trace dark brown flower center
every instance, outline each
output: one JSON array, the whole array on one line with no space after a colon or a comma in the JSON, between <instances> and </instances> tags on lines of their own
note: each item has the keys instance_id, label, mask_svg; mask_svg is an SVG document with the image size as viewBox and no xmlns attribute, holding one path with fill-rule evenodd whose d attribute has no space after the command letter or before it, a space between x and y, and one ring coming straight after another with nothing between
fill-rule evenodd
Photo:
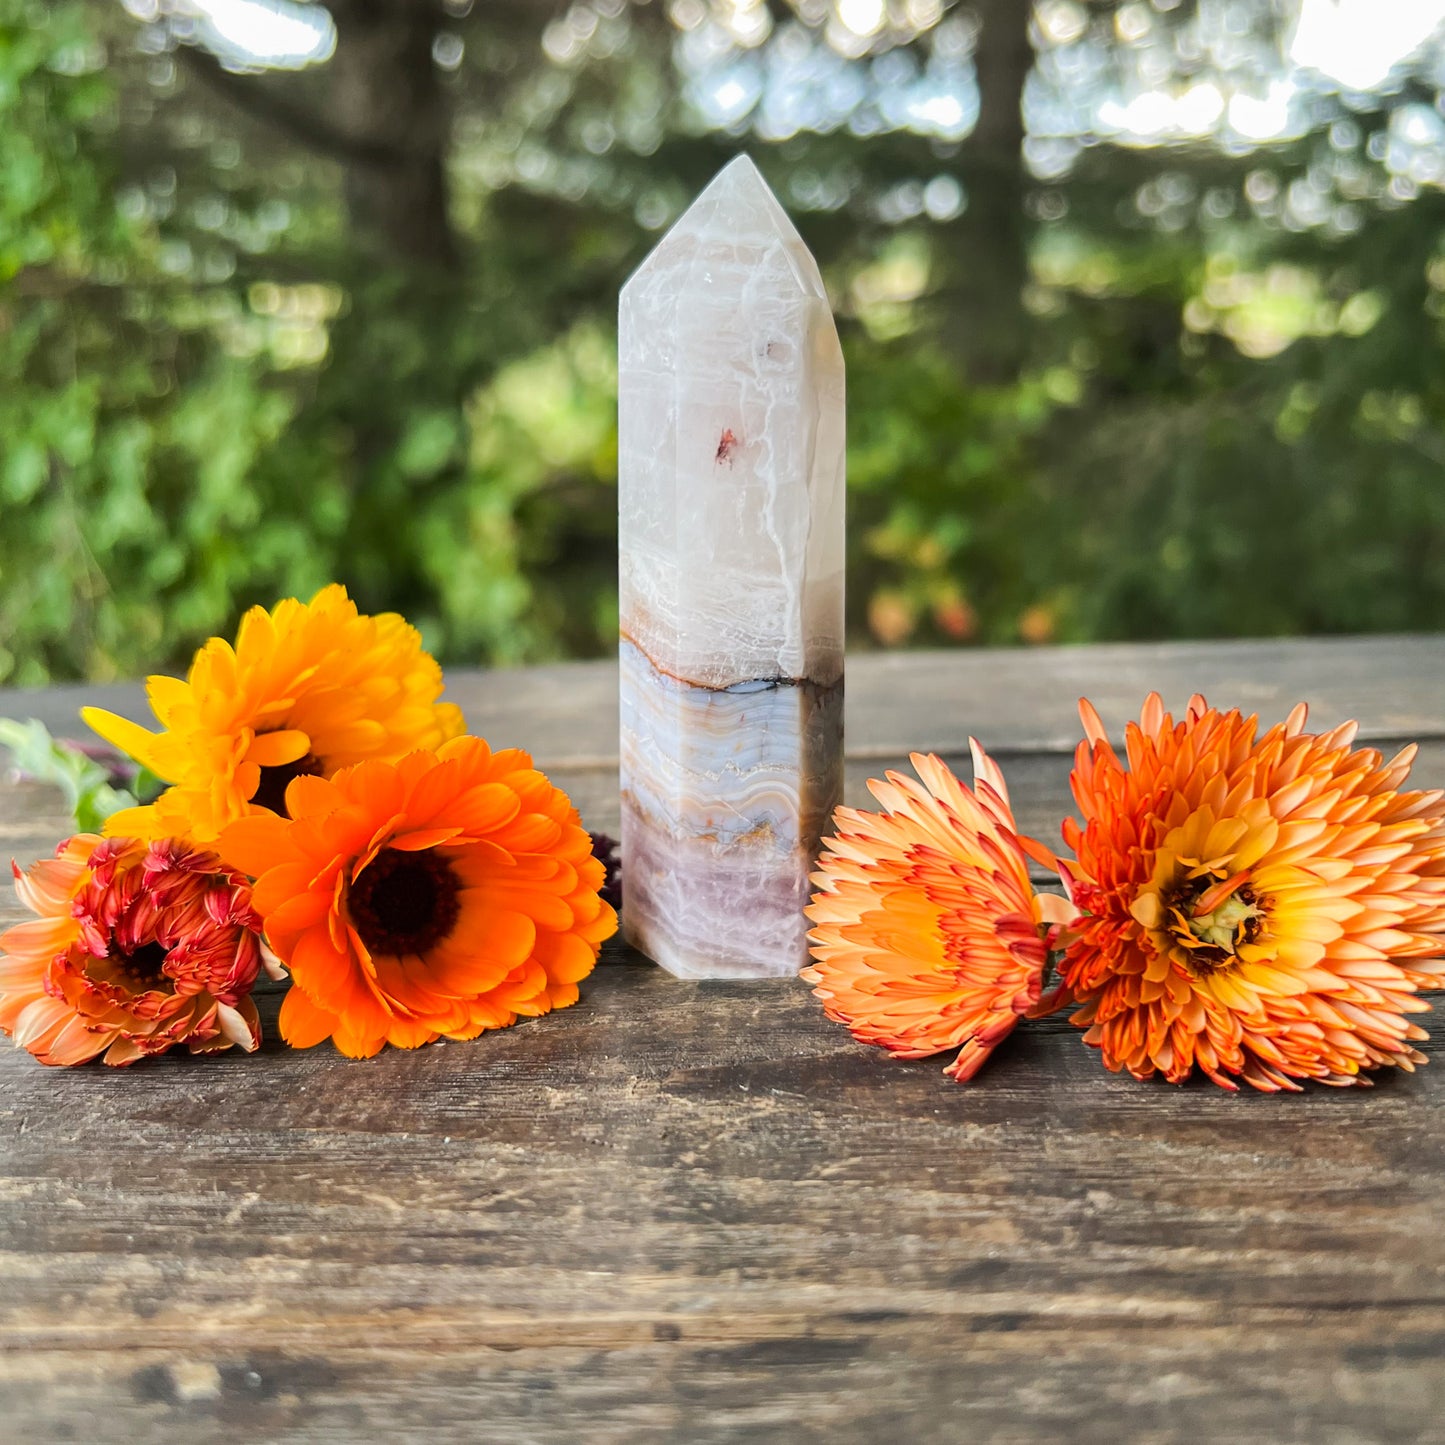
<instances>
[{"instance_id":1,"label":"dark brown flower center","mask_svg":"<svg viewBox=\"0 0 1445 1445\"><path fill-rule=\"evenodd\" d=\"M366 947L374 954L399 956L424 953L449 935L460 913L460 883L449 863L434 852L414 852L386 849L349 885L348 908L352 923Z\"/></svg>"},{"instance_id":2,"label":"dark brown flower center","mask_svg":"<svg viewBox=\"0 0 1445 1445\"><path fill-rule=\"evenodd\" d=\"M112 966L118 978L135 991L153 990L168 985L170 981L163 972L163 965L167 957L167 950L153 941L142 944L129 954L116 952L111 955Z\"/></svg>"},{"instance_id":3,"label":"dark brown flower center","mask_svg":"<svg viewBox=\"0 0 1445 1445\"><path fill-rule=\"evenodd\" d=\"M259 784L251 800L254 805L270 809L283 817L289 817L285 800L286 788L293 779L300 776L321 776L323 772L322 761L312 754L308 753L302 757L289 763L261 768Z\"/></svg>"}]
</instances>

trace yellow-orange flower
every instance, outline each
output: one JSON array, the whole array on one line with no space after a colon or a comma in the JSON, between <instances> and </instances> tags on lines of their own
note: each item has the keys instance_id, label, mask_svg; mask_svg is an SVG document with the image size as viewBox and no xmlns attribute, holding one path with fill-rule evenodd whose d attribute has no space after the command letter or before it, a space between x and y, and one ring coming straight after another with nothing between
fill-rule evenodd
<instances>
[{"instance_id":1,"label":"yellow-orange flower","mask_svg":"<svg viewBox=\"0 0 1445 1445\"><path fill-rule=\"evenodd\" d=\"M868 784L883 812L837 809L834 836L826 840L809 913L815 963L802 972L829 1014L863 1042L880 1045L896 1057L919 1058L957 1047L961 1051L945 1071L960 1081L970 1079L1020 1018L1038 1001L1051 925L1073 915L1065 900L1035 893L1028 874L1027 855L1051 857L1017 833L1002 773L975 742L973 749L975 788L964 787L937 756L915 755L910 759L923 784L895 772Z\"/></svg>"},{"instance_id":2,"label":"yellow-orange flower","mask_svg":"<svg viewBox=\"0 0 1445 1445\"><path fill-rule=\"evenodd\" d=\"M1080 704L1087 739L1078 749L1072 785L1084 822L1066 821L1063 835L1078 858L1063 865L1083 916L1076 922L1061 968L1066 990L1084 1006L1073 1016L1111 1069L1182 1082L1195 1066L1227 1089L1239 1078L1262 1090L1298 1089L1305 1078L1336 1085L1368 1083L1367 1072L1391 1064L1407 1069L1426 1060L1411 1044L1426 1035L1405 1016L1429 1008L1416 991L1441 987L1445 946L1445 794L1403 790L1414 748L1385 763L1377 750L1353 748L1353 723L1320 735L1306 733L1304 707L1259 737L1256 718L1213 710L1197 695L1177 724L1154 694L1127 733L1125 763L1118 760L1091 705Z\"/></svg>"},{"instance_id":3,"label":"yellow-orange flower","mask_svg":"<svg viewBox=\"0 0 1445 1445\"><path fill-rule=\"evenodd\" d=\"M12 863L17 894L38 917L0 934L0 1028L46 1065L73 1065L103 1053L108 1064L124 1065L184 1042L193 1053L239 1046L254 1051L261 1037L258 1016L249 995L262 960L260 932L248 881L226 869L215 855L174 839L144 842L82 834L63 841L54 858L41 860L23 872Z\"/></svg>"},{"instance_id":4,"label":"yellow-orange flower","mask_svg":"<svg viewBox=\"0 0 1445 1445\"><path fill-rule=\"evenodd\" d=\"M463 731L460 710L436 701L444 686L439 665L422 649L419 634L397 614L362 615L340 585L331 585L306 603L287 598L270 611L253 607L242 620L234 646L213 637L197 652L186 681L159 675L148 680L149 703L164 730L156 734L106 711L87 707L82 714L93 729L172 785L153 805L119 812L105 826L106 834L152 837L181 834L209 844L232 821L253 813L283 809L286 785L296 775L326 776L367 759L395 761L414 749L434 747Z\"/></svg>"},{"instance_id":5,"label":"yellow-orange flower","mask_svg":"<svg viewBox=\"0 0 1445 1445\"><path fill-rule=\"evenodd\" d=\"M410 1048L443 1036L459 1040L573 1003L605 940L616 930L616 914L599 896L606 872L569 800L517 749L492 753L484 741L468 735L393 763L373 761L341 770L329 780L306 775L292 780L286 794L289 820L272 813L244 818L225 829L219 848L230 863L257 878L253 896L271 945L294 977L279 1014L281 1033L295 1047L307 1047L328 1038L352 1058L374 1055L386 1043Z\"/></svg>"}]
</instances>

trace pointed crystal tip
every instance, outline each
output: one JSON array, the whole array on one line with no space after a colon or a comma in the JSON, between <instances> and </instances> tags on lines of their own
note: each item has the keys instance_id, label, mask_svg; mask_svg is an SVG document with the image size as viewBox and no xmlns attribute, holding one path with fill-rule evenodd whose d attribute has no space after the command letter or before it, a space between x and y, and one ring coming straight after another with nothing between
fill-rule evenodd
<instances>
[{"instance_id":1,"label":"pointed crystal tip","mask_svg":"<svg viewBox=\"0 0 1445 1445\"><path fill-rule=\"evenodd\" d=\"M675 229L684 230L696 212L700 219L712 205L742 222L747 228L775 232L787 243L803 244L791 220L756 165L746 153L740 153L719 171L680 220Z\"/></svg>"},{"instance_id":2,"label":"pointed crystal tip","mask_svg":"<svg viewBox=\"0 0 1445 1445\"><path fill-rule=\"evenodd\" d=\"M806 293L826 301L826 293L816 262L792 222L752 159L742 152L721 169L639 267L634 280L646 273L680 242L720 243L740 253L750 249L762 251L780 243L798 286Z\"/></svg>"},{"instance_id":3,"label":"pointed crystal tip","mask_svg":"<svg viewBox=\"0 0 1445 1445\"><path fill-rule=\"evenodd\" d=\"M705 196L713 192L732 192L738 194L760 194L777 204L774 194L755 163L747 153L741 152L721 168L701 194Z\"/></svg>"}]
</instances>

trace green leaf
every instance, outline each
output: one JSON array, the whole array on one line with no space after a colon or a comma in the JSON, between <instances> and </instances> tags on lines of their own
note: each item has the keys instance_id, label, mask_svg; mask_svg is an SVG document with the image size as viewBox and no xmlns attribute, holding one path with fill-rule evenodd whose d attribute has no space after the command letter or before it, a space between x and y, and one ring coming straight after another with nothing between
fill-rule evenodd
<instances>
[{"instance_id":1,"label":"green leaf","mask_svg":"<svg viewBox=\"0 0 1445 1445\"><path fill-rule=\"evenodd\" d=\"M53 738L43 723L33 719L25 723L0 717L0 744L10 750L15 768L27 777L60 787L75 818L77 831L96 833L113 813L137 803L132 793L112 786L110 773L100 764L74 747Z\"/></svg>"}]
</instances>

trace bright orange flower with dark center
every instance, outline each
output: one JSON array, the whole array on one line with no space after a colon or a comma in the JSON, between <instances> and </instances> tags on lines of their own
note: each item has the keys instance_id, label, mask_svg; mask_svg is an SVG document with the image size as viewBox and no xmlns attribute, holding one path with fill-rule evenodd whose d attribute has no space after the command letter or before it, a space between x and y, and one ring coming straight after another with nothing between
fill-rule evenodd
<instances>
[{"instance_id":1,"label":"bright orange flower with dark center","mask_svg":"<svg viewBox=\"0 0 1445 1445\"><path fill-rule=\"evenodd\" d=\"M262 961L261 938L247 880L227 869L215 855L170 838L147 844L131 839L77 835L61 844L54 859L42 860L23 872L12 864L20 899L40 917L0 934L0 1028L47 1065L75 1065L103 1053L107 1064L124 1065L184 1042L193 1054L239 1045L250 1052L260 1043L260 1023L249 995Z\"/></svg>"},{"instance_id":2,"label":"bright orange flower with dark center","mask_svg":"<svg viewBox=\"0 0 1445 1445\"><path fill-rule=\"evenodd\" d=\"M599 897L606 871L569 800L517 750L492 753L483 740L465 736L393 763L369 762L342 770L329 780L303 776L292 781L285 796L290 818L259 814L233 823L222 835L220 850L233 865L258 877L253 895L271 945L291 970L293 982L280 1011L281 1033L293 1046L306 1047L330 1037L347 1056L367 1057L389 1043L410 1048L443 1036L461 1040L577 1001L579 981L593 970L602 942L616 930L616 913Z\"/></svg>"},{"instance_id":3,"label":"bright orange flower with dark center","mask_svg":"<svg viewBox=\"0 0 1445 1445\"><path fill-rule=\"evenodd\" d=\"M1262 1090L1298 1089L1306 1078L1334 1085L1369 1083L1368 1072L1390 1064L1408 1069L1426 1060L1411 1044L1427 1035L1406 1016L1429 1008L1416 992L1443 986L1445 944L1445 794L1403 790L1415 749L1386 762L1377 750L1353 748L1353 723L1320 735L1306 733L1304 707L1259 737L1257 719L1211 709L1197 695L1177 724L1154 694L1127 733L1125 762L1117 757L1092 706L1080 704L1087 739L1078 749L1072 783L1084 824L1066 821L1063 833L1077 860L1062 865L1081 913L1060 967L1067 995L1084 1005L1074 1016L1111 1069L1180 1082L1196 1067L1228 1089L1237 1077Z\"/></svg>"},{"instance_id":4,"label":"bright orange flower with dark center","mask_svg":"<svg viewBox=\"0 0 1445 1445\"><path fill-rule=\"evenodd\" d=\"M898 1058L918 1058L957 1048L961 1051L945 1071L961 1082L971 1078L1039 997L1052 925L1073 916L1065 899L1035 893L1026 867L1029 854L1053 864L1052 856L1017 833L1004 780L998 768L974 743L974 789L964 787L937 756L914 755L911 760L922 783L894 772L868 786L883 808L881 814L840 807L833 817L837 835L826 840L808 916L813 920L814 964L802 972L830 1017L846 1025L860 1041L879 1045Z\"/></svg>"},{"instance_id":5,"label":"bright orange flower with dark center","mask_svg":"<svg viewBox=\"0 0 1445 1445\"><path fill-rule=\"evenodd\" d=\"M456 705L437 702L444 683L438 663L422 649L419 633L396 614L362 615L339 584L322 589L309 603L287 598L269 611L253 607L242 620L235 645L213 637L196 654L186 681L159 675L148 679L148 697L163 730L156 734L100 708L81 709L89 726L171 785L153 805L118 812L105 825L106 834L145 836L183 835L211 844L230 821L259 812L283 812L287 785L296 776L324 776L367 759L395 761L415 749L433 747L463 731L462 715Z\"/></svg>"}]
</instances>

